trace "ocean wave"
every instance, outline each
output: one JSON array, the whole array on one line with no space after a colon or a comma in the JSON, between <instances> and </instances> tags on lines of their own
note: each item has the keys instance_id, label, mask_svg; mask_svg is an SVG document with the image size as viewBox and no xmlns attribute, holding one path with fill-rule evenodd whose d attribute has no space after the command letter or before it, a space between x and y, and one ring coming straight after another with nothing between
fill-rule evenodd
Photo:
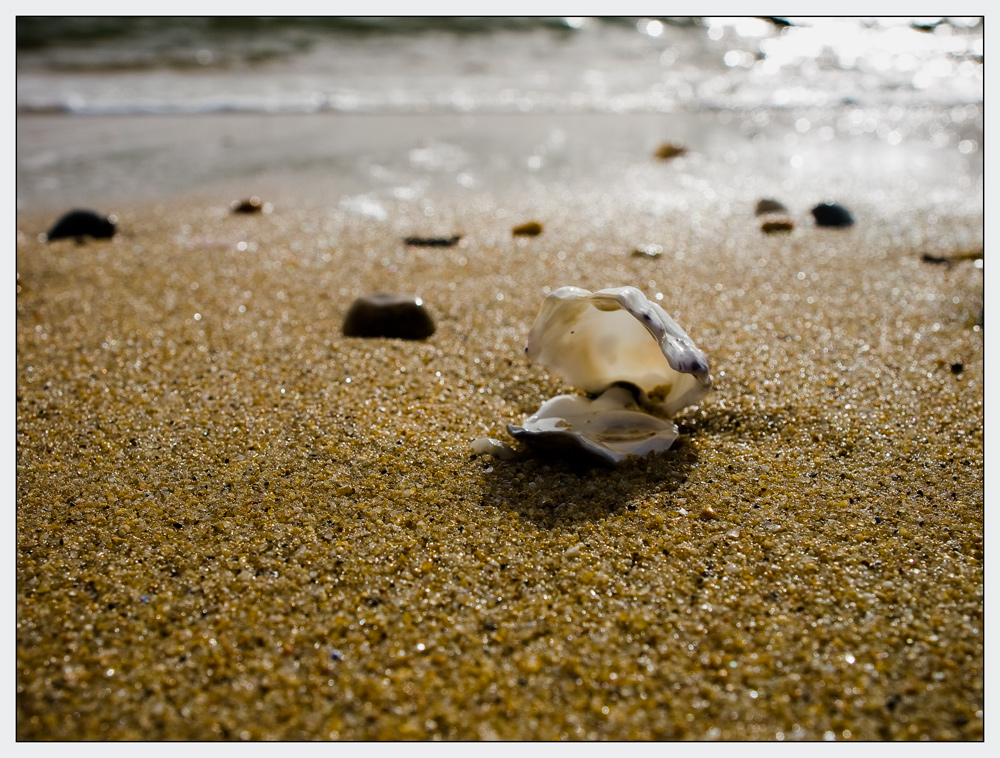
<instances>
[{"instance_id":1,"label":"ocean wave","mask_svg":"<svg viewBox=\"0 0 1000 758\"><path fill-rule=\"evenodd\" d=\"M17 24L17 110L19 114L109 115L251 113L505 113L534 112L669 113L681 109L814 107L837 105L955 105L983 100L983 35L981 19L898 19L878 22L862 19L803 20L793 24L775 19L529 18L205 18L19 18Z\"/></svg>"}]
</instances>

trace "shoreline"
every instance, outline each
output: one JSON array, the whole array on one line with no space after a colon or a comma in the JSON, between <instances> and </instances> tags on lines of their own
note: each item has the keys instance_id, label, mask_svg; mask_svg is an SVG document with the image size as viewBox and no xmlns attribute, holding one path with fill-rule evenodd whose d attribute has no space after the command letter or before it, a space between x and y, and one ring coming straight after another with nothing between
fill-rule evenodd
<instances>
[{"instance_id":1,"label":"shoreline","mask_svg":"<svg viewBox=\"0 0 1000 758\"><path fill-rule=\"evenodd\" d=\"M456 199L473 203L482 195L498 196L506 203L526 191L543 197L557 191L570 198L579 191L616 195L622 210L640 200L641 212L656 215L693 209L711 211L738 202L754 203L761 195L806 198L814 204L832 196L855 205L865 203L884 217L914 212L982 213L983 156L979 148L966 155L950 142L940 143L937 121L948 109L925 108L902 143L891 145L874 133L850 131L846 108L750 109L735 116L725 111L680 111L675 113L387 114L219 114L131 117L18 115L17 214L59 213L70 207L92 207L105 213L154 206L163 202L206 201L221 194L270 194L299 206L325 210L344 197L366 196L412 203ZM657 162L652 157L658 146L676 140L689 150L680 161ZM953 139L982 144L982 131L973 117L954 127ZM823 131L823 125L837 124L835 138ZM804 134L798 124L813 124Z\"/></svg>"}]
</instances>

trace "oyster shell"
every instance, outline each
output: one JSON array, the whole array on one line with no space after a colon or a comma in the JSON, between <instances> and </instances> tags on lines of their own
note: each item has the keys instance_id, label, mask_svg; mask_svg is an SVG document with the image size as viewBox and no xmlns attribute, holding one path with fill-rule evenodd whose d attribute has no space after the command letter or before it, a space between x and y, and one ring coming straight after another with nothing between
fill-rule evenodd
<instances>
[{"instance_id":1,"label":"oyster shell","mask_svg":"<svg viewBox=\"0 0 1000 758\"><path fill-rule=\"evenodd\" d=\"M592 394L599 394L614 384L625 383L638 388L640 403L655 406L670 417L684 407L697 403L712 387L707 357L662 307L646 298L640 290L629 286L604 289L594 292L567 285L553 291L545 300L530 332L526 352L531 359L560 375L573 386Z\"/></svg>"},{"instance_id":2,"label":"oyster shell","mask_svg":"<svg viewBox=\"0 0 1000 758\"><path fill-rule=\"evenodd\" d=\"M594 400L583 396L560 395L548 400L521 425L507 425L508 432L514 437L540 449L554 451L574 448L614 466L632 455L640 456L669 449L678 436L677 426L672 422L655 417L639 409L630 390L620 385L608 389Z\"/></svg>"},{"instance_id":3,"label":"oyster shell","mask_svg":"<svg viewBox=\"0 0 1000 758\"><path fill-rule=\"evenodd\" d=\"M529 357L565 378L568 382L598 398L562 394L547 401L521 425L507 425L508 432L517 439L544 450L577 449L612 466L630 457L668 450L679 434L674 422L651 414L650 407L667 417L705 397L712 385L706 356L675 321L658 305L648 300L639 289L628 286L591 291L569 286L557 289L546 298L530 332L526 352Z\"/></svg>"}]
</instances>

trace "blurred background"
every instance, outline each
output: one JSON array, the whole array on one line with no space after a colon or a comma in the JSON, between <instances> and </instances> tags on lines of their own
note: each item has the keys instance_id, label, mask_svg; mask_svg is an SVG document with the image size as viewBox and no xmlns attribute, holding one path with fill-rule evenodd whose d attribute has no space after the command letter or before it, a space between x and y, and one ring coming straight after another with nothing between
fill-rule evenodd
<instances>
[{"instance_id":1,"label":"blurred background","mask_svg":"<svg viewBox=\"0 0 1000 758\"><path fill-rule=\"evenodd\" d=\"M820 193L861 191L852 183L859 174L894 173L891 186L867 186L875 195L904 190L906 200L981 202L983 110L983 24L980 18L110 18L22 18L17 19L18 209L70 202L140 200L210 187L217 182L292 188L307 182L334 202L379 217L383 199L411 200L439 191L487 190L530 181L610 180L628 166L647 161L660 143L676 140L692 151L676 173L707 189L724 181L749 191L792 191L822 176Z\"/></svg>"}]
</instances>

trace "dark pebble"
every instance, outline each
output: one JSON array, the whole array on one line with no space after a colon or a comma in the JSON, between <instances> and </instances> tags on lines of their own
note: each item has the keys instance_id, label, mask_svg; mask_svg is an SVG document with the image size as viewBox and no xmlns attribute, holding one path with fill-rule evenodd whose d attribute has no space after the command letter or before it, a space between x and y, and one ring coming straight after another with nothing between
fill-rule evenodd
<instances>
[{"instance_id":1,"label":"dark pebble","mask_svg":"<svg viewBox=\"0 0 1000 758\"><path fill-rule=\"evenodd\" d=\"M844 208L838 204L830 203L822 203L810 210L818 226L844 228L853 225L854 220L851 214Z\"/></svg>"},{"instance_id":2,"label":"dark pebble","mask_svg":"<svg viewBox=\"0 0 1000 758\"><path fill-rule=\"evenodd\" d=\"M403 240L405 244L411 246L436 247L450 247L456 245L461 238L460 234L445 238L433 237L426 238L422 237L408 237Z\"/></svg>"},{"instance_id":3,"label":"dark pebble","mask_svg":"<svg viewBox=\"0 0 1000 758\"><path fill-rule=\"evenodd\" d=\"M259 197L254 196L247 199L235 201L231 202L231 208L233 213L238 213L247 214L258 213L263 210L263 204Z\"/></svg>"},{"instance_id":4,"label":"dark pebble","mask_svg":"<svg viewBox=\"0 0 1000 758\"><path fill-rule=\"evenodd\" d=\"M940 264L945 265L950 268L952 265L968 260L974 261L983 259L983 249L979 248L961 252L948 256L938 256L928 253L921 254L923 262L935 264Z\"/></svg>"},{"instance_id":5,"label":"dark pebble","mask_svg":"<svg viewBox=\"0 0 1000 758\"><path fill-rule=\"evenodd\" d=\"M101 238L112 238L116 231L114 222L89 210L73 210L62 216L48 232L46 237L50 241L65 238L75 238L81 243L84 237Z\"/></svg>"},{"instance_id":6,"label":"dark pebble","mask_svg":"<svg viewBox=\"0 0 1000 758\"><path fill-rule=\"evenodd\" d=\"M420 298L415 296L385 293L376 293L360 297L352 304L347 313L343 325L343 335L349 337L381 337L420 340L425 339L433 334L435 330L434 323Z\"/></svg>"},{"instance_id":7,"label":"dark pebble","mask_svg":"<svg viewBox=\"0 0 1000 758\"><path fill-rule=\"evenodd\" d=\"M783 204L776 200L769 198L765 198L758 201L755 211L756 216L763 215L769 213L779 212L782 213L787 212L787 208Z\"/></svg>"},{"instance_id":8,"label":"dark pebble","mask_svg":"<svg viewBox=\"0 0 1000 758\"><path fill-rule=\"evenodd\" d=\"M935 264L942 264L950 266L952 261L947 257L935 256L931 254L925 253L922 257L923 262Z\"/></svg>"},{"instance_id":9,"label":"dark pebble","mask_svg":"<svg viewBox=\"0 0 1000 758\"><path fill-rule=\"evenodd\" d=\"M536 236L542 233L543 229L542 224L532 221L517 226L512 229L512 234L518 236Z\"/></svg>"},{"instance_id":10,"label":"dark pebble","mask_svg":"<svg viewBox=\"0 0 1000 758\"><path fill-rule=\"evenodd\" d=\"M964 369L964 364L960 362L956 363L953 363L950 368L952 373L956 375L960 374Z\"/></svg>"}]
</instances>

